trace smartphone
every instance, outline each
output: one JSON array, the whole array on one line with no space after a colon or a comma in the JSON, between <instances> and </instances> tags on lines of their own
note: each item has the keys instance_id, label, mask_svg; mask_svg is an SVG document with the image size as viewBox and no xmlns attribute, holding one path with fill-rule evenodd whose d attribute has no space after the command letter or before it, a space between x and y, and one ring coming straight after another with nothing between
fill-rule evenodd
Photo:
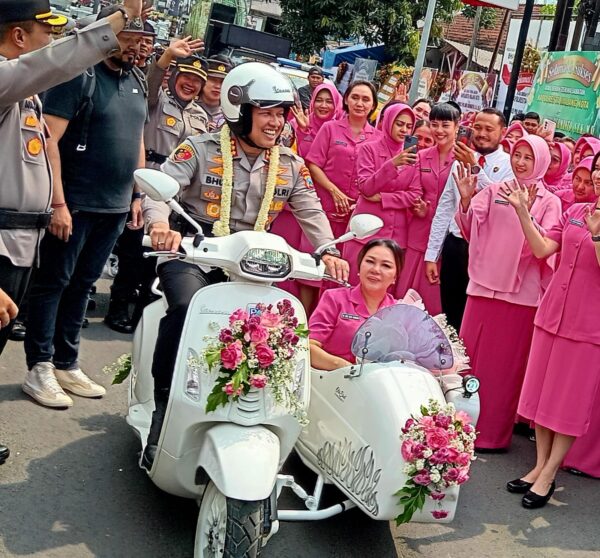
<instances>
[{"instance_id":1,"label":"smartphone","mask_svg":"<svg viewBox=\"0 0 600 558\"><path fill-rule=\"evenodd\" d=\"M470 127L460 125L457 136L457 141L458 141L466 145L470 145L473 131Z\"/></svg>"},{"instance_id":2,"label":"smartphone","mask_svg":"<svg viewBox=\"0 0 600 558\"><path fill-rule=\"evenodd\" d=\"M415 152L417 150L418 138L415 136L406 136L404 142L404 150L409 150L407 149L415 148Z\"/></svg>"},{"instance_id":3,"label":"smartphone","mask_svg":"<svg viewBox=\"0 0 600 558\"><path fill-rule=\"evenodd\" d=\"M549 119L544 119L542 123L542 131L547 134L553 138L556 130L556 122Z\"/></svg>"}]
</instances>

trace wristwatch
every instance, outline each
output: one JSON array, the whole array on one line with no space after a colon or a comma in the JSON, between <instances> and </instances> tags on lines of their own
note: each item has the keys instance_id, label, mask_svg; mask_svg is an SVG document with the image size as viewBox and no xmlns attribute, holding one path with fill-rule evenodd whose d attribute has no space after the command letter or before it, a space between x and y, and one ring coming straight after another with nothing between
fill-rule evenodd
<instances>
[{"instance_id":1,"label":"wristwatch","mask_svg":"<svg viewBox=\"0 0 600 558\"><path fill-rule=\"evenodd\" d=\"M470 170L471 174L480 174L478 173L482 170L480 166L476 164L475 165L471 165Z\"/></svg>"},{"instance_id":2,"label":"wristwatch","mask_svg":"<svg viewBox=\"0 0 600 558\"><path fill-rule=\"evenodd\" d=\"M593 242L600 242L600 235L592 235L591 238Z\"/></svg>"},{"instance_id":3,"label":"wristwatch","mask_svg":"<svg viewBox=\"0 0 600 558\"><path fill-rule=\"evenodd\" d=\"M321 256L330 255L339 258L341 257L341 252L337 249L333 247L331 247L324 250L321 254Z\"/></svg>"}]
</instances>

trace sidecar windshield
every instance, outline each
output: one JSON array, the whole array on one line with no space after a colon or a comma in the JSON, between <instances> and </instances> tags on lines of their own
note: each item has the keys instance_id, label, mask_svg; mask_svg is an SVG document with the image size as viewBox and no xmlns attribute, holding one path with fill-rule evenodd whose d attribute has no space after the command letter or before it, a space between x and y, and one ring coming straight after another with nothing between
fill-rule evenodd
<instances>
[{"instance_id":1,"label":"sidecar windshield","mask_svg":"<svg viewBox=\"0 0 600 558\"><path fill-rule=\"evenodd\" d=\"M367 320L359 329L355 335L352 344L352 353L359 359L365 358L368 362L390 362L400 360L407 360L431 370L435 369L439 370L448 369L453 366L453 357L451 345L443 331L433 318L418 307L406 304L398 304L381 309Z\"/></svg>"}]
</instances>

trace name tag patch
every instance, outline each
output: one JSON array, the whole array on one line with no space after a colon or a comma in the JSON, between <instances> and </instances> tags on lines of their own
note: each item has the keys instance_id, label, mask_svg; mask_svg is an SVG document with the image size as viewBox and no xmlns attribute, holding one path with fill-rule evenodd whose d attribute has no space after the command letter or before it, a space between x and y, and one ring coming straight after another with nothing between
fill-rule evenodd
<instances>
[{"instance_id":1,"label":"name tag patch","mask_svg":"<svg viewBox=\"0 0 600 558\"><path fill-rule=\"evenodd\" d=\"M222 178L213 175L207 174L205 174L202 179L203 183L209 186L222 186Z\"/></svg>"},{"instance_id":2,"label":"name tag patch","mask_svg":"<svg viewBox=\"0 0 600 558\"><path fill-rule=\"evenodd\" d=\"M347 142L345 142L341 140L335 140L335 144L338 145L346 146L348 145Z\"/></svg>"},{"instance_id":3,"label":"name tag patch","mask_svg":"<svg viewBox=\"0 0 600 558\"><path fill-rule=\"evenodd\" d=\"M431 168L421 168L421 172L424 173L430 173L432 172Z\"/></svg>"},{"instance_id":4,"label":"name tag patch","mask_svg":"<svg viewBox=\"0 0 600 558\"><path fill-rule=\"evenodd\" d=\"M342 313L340 317L345 320L351 320L360 321L361 319L361 317L357 315L353 314L346 313Z\"/></svg>"},{"instance_id":5,"label":"name tag patch","mask_svg":"<svg viewBox=\"0 0 600 558\"><path fill-rule=\"evenodd\" d=\"M510 205L508 201L501 199L496 199L495 198L494 203L507 206Z\"/></svg>"},{"instance_id":6,"label":"name tag patch","mask_svg":"<svg viewBox=\"0 0 600 558\"><path fill-rule=\"evenodd\" d=\"M569 221L572 224L579 227L583 227L585 224L583 221L572 218L570 218Z\"/></svg>"}]
</instances>

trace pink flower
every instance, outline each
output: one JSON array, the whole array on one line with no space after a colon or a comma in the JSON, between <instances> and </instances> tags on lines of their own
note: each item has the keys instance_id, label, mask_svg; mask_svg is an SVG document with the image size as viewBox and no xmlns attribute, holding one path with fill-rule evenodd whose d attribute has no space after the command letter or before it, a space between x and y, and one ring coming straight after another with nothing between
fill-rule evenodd
<instances>
[{"instance_id":1,"label":"pink flower","mask_svg":"<svg viewBox=\"0 0 600 558\"><path fill-rule=\"evenodd\" d=\"M431 464L439 464L452 463L458 458L459 454L456 449L452 448L443 447L434 452L430 458Z\"/></svg>"},{"instance_id":2,"label":"pink flower","mask_svg":"<svg viewBox=\"0 0 600 558\"><path fill-rule=\"evenodd\" d=\"M427 428L432 428L435 426L434 419L430 416L425 416L418 420L420 424Z\"/></svg>"},{"instance_id":3,"label":"pink flower","mask_svg":"<svg viewBox=\"0 0 600 558\"><path fill-rule=\"evenodd\" d=\"M426 435L426 440L427 444L431 449L435 450L447 446L449 441L449 436L445 429L436 427L428 431Z\"/></svg>"},{"instance_id":4,"label":"pink flower","mask_svg":"<svg viewBox=\"0 0 600 558\"><path fill-rule=\"evenodd\" d=\"M259 364L261 368L266 368L270 366L275 360L275 355L273 351L270 347L262 343L256 346L256 356L258 360Z\"/></svg>"},{"instance_id":5,"label":"pink flower","mask_svg":"<svg viewBox=\"0 0 600 558\"><path fill-rule=\"evenodd\" d=\"M455 460L454 460L456 464L464 467L469 465L471 461L471 456L469 453L465 452L461 452Z\"/></svg>"},{"instance_id":6,"label":"pink flower","mask_svg":"<svg viewBox=\"0 0 600 558\"><path fill-rule=\"evenodd\" d=\"M456 482L459 477L460 473L459 469L453 467L453 468L448 469L448 471L443 475L443 479L448 483L452 482Z\"/></svg>"},{"instance_id":7,"label":"pink flower","mask_svg":"<svg viewBox=\"0 0 600 558\"><path fill-rule=\"evenodd\" d=\"M294 316L294 312L295 313L290 300L289 299L285 299L280 301L277 303L278 312L279 311L281 315L284 315L290 317Z\"/></svg>"},{"instance_id":8,"label":"pink flower","mask_svg":"<svg viewBox=\"0 0 600 558\"><path fill-rule=\"evenodd\" d=\"M460 410L461 411L457 411L455 415L455 419L463 425L463 427L471 424L472 420L469 414L464 411Z\"/></svg>"},{"instance_id":9,"label":"pink flower","mask_svg":"<svg viewBox=\"0 0 600 558\"><path fill-rule=\"evenodd\" d=\"M235 370L244 359L245 356L243 352L241 342L238 340L233 343L231 343L221 350L221 361L224 368L231 370Z\"/></svg>"},{"instance_id":10,"label":"pink flower","mask_svg":"<svg viewBox=\"0 0 600 558\"><path fill-rule=\"evenodd\" d=\"M435 520L436 519L443 519L447 517L449 512L445 510L435 510L431 512L431 513Z\"/></svg>"},{"instance_id":11,"label":"pink flower","mask_svg":"<svg viewBox=\"0 0 600 558\"><path fill-rule=\"evenodd\" d=\"M445 494L445 493L439 491L435 491L430 494L430 495L432 499L436 501L440 501L444 499L446 495Z\"/></svg>"},{"instance_id":12,"label":"pink flower","mask_svg":"<svg viewBox=\"0 0 600 558\"><path fill-rule=\"evenodd\" d=\"M244 336L245 340L256 344L263 343L267 341L269 337L269 331L264 327L260 325L250 325L249 330Z\"/></svg>"},{"instance_id":13,"label":"pink flower","mask_svg":"<svg viewBox=\"0 0 600 558\"><path fill-rule=\"evenodd\" d=\"M413 482L420 485L427 486L431 483L431 478L429 473L427 470L423 469L423 470L419 471L419 473L412 478Z\"/></svg>"},{"instance_id":14,"label":"pink flower","mask_svg":"<svg viewBox=\"0 0 600 558\"><path fill-rule=\"evenodd\" d=\"M229 319L230 326L231 325L232 325L237 321L244 321L248 319L248 315L247 312L246 312L241 309L236 309L231 315Z\"/></svg>"},{"instance_id":15,"label":"pink flower","mask_svg":"<svg viewBox=\"0 0 600 558\"><path fill-rule=\"evenodd\" d=\"M469 425L464 425L463 427L463 431L467 434L471 434L474 430L473 426Z\"/></svg>"},{"instance_id":16,"label":"pink flower","mask_svg":"<svg viewBox=\"0 0 600 558\"><path fill-rule=\"evenodd\" d=\"M282 319L280 315L270 312L264 312L261 316L261 325L268 328L274 328L280 325Z\"/></svg>"},{"instance_id":17,"label":"pink flower","mask_svg":"<svg viewBox=\"0 0 600 558\"><path fill-rule=\"evenodd\" d=\"M436 425L437 426L446 429L452 424L452 418L446 415L436 415L434 421Z\"/></svg>"},{"instance_id":18,"label":"pink flower","mask_svg":"<svg viewBox=\"0 0 600 558\"><path fill-rule=\"evenodd\" d=\"M416 423L414 419L413 418L409 418L406 422L404 428L402 428L402 432L406 434L415 423Z\"/></svg>"},{"instance_id":19,"label":"pink flower","mask_svg":"<svg viewBox=\"0 0 600 558\"><path fill-rule=\"evenodd\" d=\"M267 384L268 380L267 376L262 374L258 374L256 375L252 375L249 380L251 385L256 388L260 389L264 388Z\"/></svg>"},{"instance_id":20,"label":"pink flower","mask_svg":"<svg viewBox=\"0 0 600 558\"><path fill-rule=\"evenodd\" d=\"M235 390L234 390L232 382L228 382L223 388L223 391L229 396L235 395L234 394Z\"/></svg>"},{"instance_id":21,"label":"pink flower","mask_svg":"<svg viewBox=\"0 0 600 558\"><path fill-rule=\"evenodd\" d=\"M414 448L417 443L412 440L405 440L402 444L401 448L401 452L402 456L405 461L409 462L415 459L414 452Z\"/></svg>"},{"instance_id":22,"label":"pink flower","mask_svg":"<svg viewBox=\"0 0 600 558\"><path fill-rule=\"evenodd\" d=\"M222 329L219 335L219 341L226 344L233 342L234 338L233 337L232 331L229 329Z\"/></svg>"},{"instance_id":23,"label":"pink flower","mask_svg":"<svg viewBox=\"0 0 600 558\"><path fill-rule=\"evenodd\" d=\"M464 483L468 481L470 477L468 473L469 473L469 467L464 467L459 470L459 472L458 476L456 480L456 481L459 485Z\"/></svg>"}]
</instances>

